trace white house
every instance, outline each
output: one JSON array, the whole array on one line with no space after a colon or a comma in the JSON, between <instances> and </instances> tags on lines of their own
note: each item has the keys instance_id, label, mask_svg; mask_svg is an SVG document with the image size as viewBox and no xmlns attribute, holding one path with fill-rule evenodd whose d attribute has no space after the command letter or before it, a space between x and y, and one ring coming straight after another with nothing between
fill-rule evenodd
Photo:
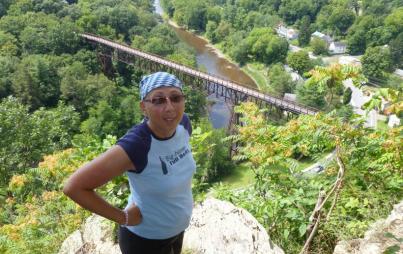
<instances>
[{"instance_id":1,"label":"white house","mask_svg":"<svg viewBox=\"0 0 403 254\"><path fill-rule=\"evenodd\" d=\"M346 52L347 46L345 43L341 42L337 42L333 41L334 42L331 42L328 49L331 54L342 54Z\"/></svg>"},{"instance_id":2,"label":"white house","mask_svg":"<svg viewBox=\"0 0 403 254\"><path fill-rule=\"evenodd\" d=\"M389 116L388 126L392 128L392 127L399 126L400 124L400 119L394 114Z\"/></svg>"},{"instance_id":3,"label":"white house","mask_svg":"<svg viewBox=\"0 0 403 254\"><path fill-rule=\"evenodd\" d=\"M333 39L329 36L318 31L314 31L316 32L312 33L311 37L315 37L325 41L329 46L333 41Z\"/></svg>"},{"instance_id":4,"label":"white house","mask_svg":"<svg viewBox=\"0 0 403 254\"><path fill-rule=\"evenodd\" d=\"M290 28L285 27L287 26L279 25L276 29L277 34L282 37L287 38L285 39L292 40L298 38L298 34L299 34L297 30Z\"/></svg>"}]
</instances>

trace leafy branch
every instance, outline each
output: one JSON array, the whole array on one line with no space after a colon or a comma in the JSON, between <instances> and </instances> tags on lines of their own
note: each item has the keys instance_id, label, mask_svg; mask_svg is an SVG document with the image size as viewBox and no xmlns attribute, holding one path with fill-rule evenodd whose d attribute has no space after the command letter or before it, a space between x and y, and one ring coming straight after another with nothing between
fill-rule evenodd
<instances>
[{"instance_id":1,"label":"leafy branch","mask_svg":"<svg viewBox=\"0 0 403 254\"><path fill-rule=\"evenodd\" d=\"M309 246L318 229L321 218L321 211L323 207L326 203L329 198L333 195L334 196L332 204L328 212L326 217L325 222L328 221L331 213L336 204L340 191L341 191L343 179L345 171L345 166L341 158L340 151L340 147L339 143L336 147L336 158L339 169L336 181L335 181L331 190L327 193L327 196L323 190L319 191L319 196L317 202L310 218L310 224L308 225L307 234L309 231L309 235L300 253L301 254L308 253Z\"/></svg>"}]
</instances>

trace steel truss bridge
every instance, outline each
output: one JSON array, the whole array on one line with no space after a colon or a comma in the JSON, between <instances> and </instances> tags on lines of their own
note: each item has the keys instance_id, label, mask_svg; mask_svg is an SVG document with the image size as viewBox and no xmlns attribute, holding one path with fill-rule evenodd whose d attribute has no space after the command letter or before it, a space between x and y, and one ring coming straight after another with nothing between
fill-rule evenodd
<instances>
[{"instance_id":1,"label":"steel truss bridge","mask_svg":"<svg viewBox=\"0 0 403 254\"><path fill-rule=\"evenodd\" d=\"M221 78L177 63L163 58L159 56L141 51L113 41L92 34L84 33L79 35L97 47L98 53L105 73L110 72L112 64L112 59L132 65L137 66L143 70L152 72L159 71L164 71L172 73L182 80L184 83L189 84L193 87L202 88L209 94L215 93L218 96L222 96L228 101L235 105L241 102L251 101L256 103L259 107L264 108L280 110L288 116L303 114L313 115L319 111L313 108L302 105L292 101L287 100L263 93L257 90L245 87L235 82L227 80Z\"/></svg>"}]
</instances>

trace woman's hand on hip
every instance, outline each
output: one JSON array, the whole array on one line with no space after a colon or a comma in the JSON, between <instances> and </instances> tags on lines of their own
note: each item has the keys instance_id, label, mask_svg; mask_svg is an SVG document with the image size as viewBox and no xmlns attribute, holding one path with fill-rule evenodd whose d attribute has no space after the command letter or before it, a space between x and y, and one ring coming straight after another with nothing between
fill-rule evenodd
<instances>
[{"instance_id":1,"label":"woman's hand on hip","mask_svg":"<svg viewBox=\"0 0 403 254\"><path fill-rule=\"evenodd\" d=\"M131 204L130 206L125 209L127 211L128 215L128 226L134 226L140 224L142 220L142 215L140 209L135 204Z\"/></svg>"}]
</instances>

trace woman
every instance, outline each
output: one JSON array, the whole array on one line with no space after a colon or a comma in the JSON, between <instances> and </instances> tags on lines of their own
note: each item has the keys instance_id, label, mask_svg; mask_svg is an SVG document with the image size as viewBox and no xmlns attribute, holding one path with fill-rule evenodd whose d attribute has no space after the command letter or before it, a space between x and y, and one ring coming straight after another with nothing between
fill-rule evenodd
<instances>
[{"instance_id":1,"label":"woman","mask_svg":"<svg viewBox=\"0 0 403 254\"><path fill-rule=\"evenodd\" d=\"M191 189L191 180L196 168L189 142L191 131L190 121L184 112L185 100L182 90L182 83L173 75L163 72L157 72L143 78L140 83L140 107L145 116L145 120L131 129L111 148L103 154L79 169L69 178L64 188L64 193L80 205L89 210L121 225L119 231L119 243L122 253L166 254L171 253L177 254L181 252L184 230L189 226L193 205L193 199ZM126 207L123 211L108 203L94 191L98 187L103 185L115 177L127 172L131 193Z\"/></svg>"}]
</instances>

